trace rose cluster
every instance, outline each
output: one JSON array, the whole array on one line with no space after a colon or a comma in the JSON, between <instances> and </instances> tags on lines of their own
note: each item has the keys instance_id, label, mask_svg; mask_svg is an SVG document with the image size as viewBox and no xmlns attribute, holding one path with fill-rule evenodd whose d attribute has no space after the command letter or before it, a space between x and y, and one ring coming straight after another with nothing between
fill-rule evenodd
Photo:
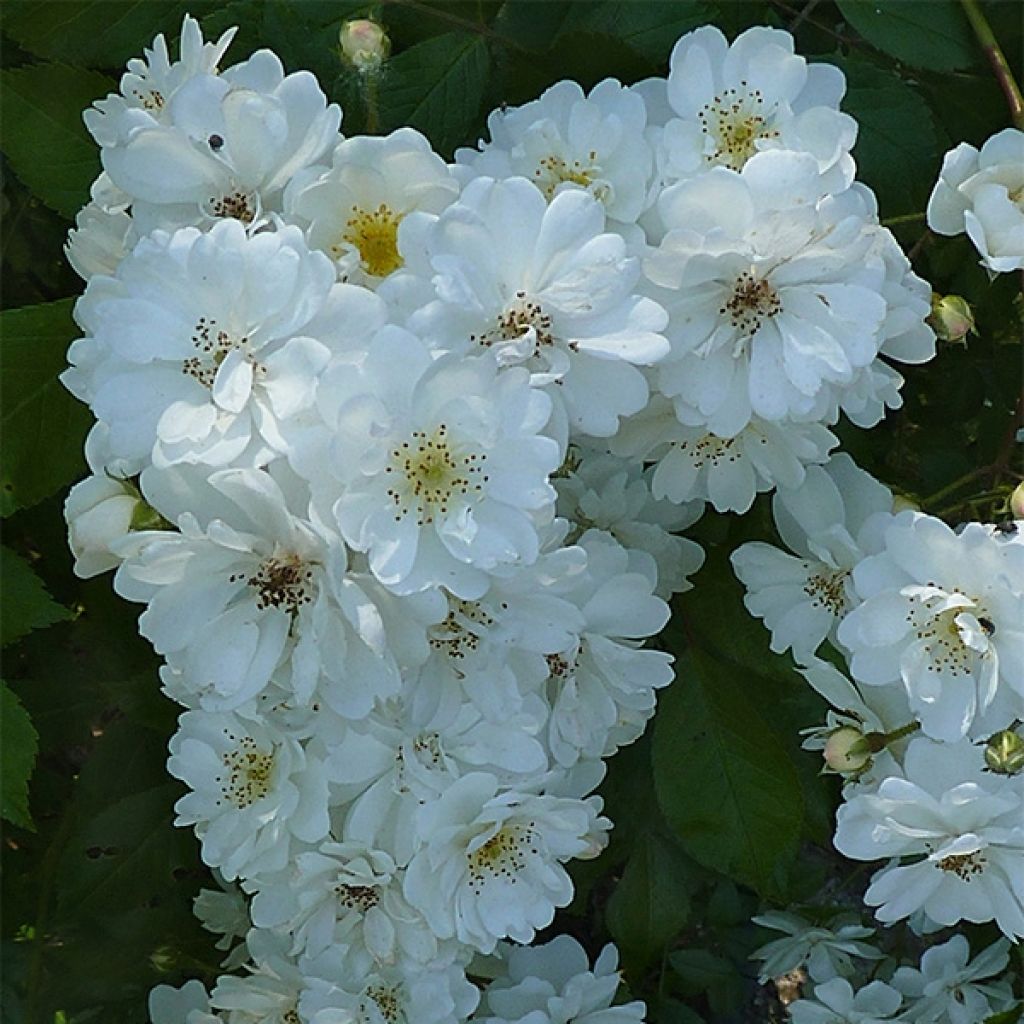
<instances>
[{"instance_id":1,"label":"rose cluster","mask_svg":"<svg viewBox=\"0 0 1024 1024\"><path fill-rule=\"evenodd\" d=\"M244 974L153 992L154 1024L569 1024L629 1024L643 1019L643 1003L616 1004L616 953L609 947L593 964L568 936L526 947L574 895L565 863L601 852L610 826L596 792L607 757L642 734L673 659L650 645L704 554L680 533L706 509L746 511L758 493L778 488L775 517L796 558L760 545L735 554L752 606L837 708L825 744L845 729L887 741L858 765L836 838L843 852L868 859L923 854L920 864L884 869L868 896L889 921L923 908L932 922L996 919L1010 936L1024 933L1019 891L1002 864L1021 849L1019 785L1005 775L983 774L978 737L1020 711L1020 542L976 525L959 534L912 512L893 517L890 495L834 449L839 416L867 428L900 403L898 362L919 363L934 355L929 286L915 275L854 172L855 121L839 109L846 83L839 69L798 57L789 33L755 27L731 42L708 26L677 41L667 77L630 85L557 83L534 102L490 115L487 140L446 163L416 130L342 138L341 113L307 72L287 74L270 50L220 70L232 33L208 43L187 16L176 61L161 38L85 116L104 165L69 240L68 258L87 282L64 382L97 416L86 445L92 476L73 489L65 510L80 575L114 569L117 593L144 606L138 626L163 659L163 691L184 708L167 767L190 790L176 805L178 825L192 826L226 891L203 893L196 910ZM856 686L814 655L826 635L850 655Z\"/></svg>"},{"instance_id":2,"label":"rose cluster","mask_svg":"<svg viewBox=\"0 0 1024 1024\"><path fill-rule=\"evenodd\" d=\"M790 651L807 681L831 706L824 726L808 729L804 747L822 752L827 768L845 780L834 840L838 852L856 861L881 862L863 897L884 925L906 919L923 936L962 922L993 923L1013 942L1024 937L1024 673L1024 525L1012 519L994 526L973 522L955 531L940 520L910 508L896 509L892 493L840 453L824 467L810 467L801 488L777 491L772 500L775 524L787 551L763 542L745 543L732 554L733 567L747 589L746 608L769 628L774 652ZM884 1019L970 1024L1013 1004L1008 985L974 984L1006 969L1008 941L997 943L968 966L969 948L963 935L927 951L917 974L901 966L885 984L878 978L854 994L849 956L879 960L883 955L865 941L873 932L846 921L825 929L770 914L763 923L791 934L763 950L768 960L783 952L782 973L803 964L817 986L814 999L793 1004L793 1020L799 1023L836 1019L825 1013L872 1013ZM838 658L822 658L824 646Z\"/></svg>"}]
</instances>

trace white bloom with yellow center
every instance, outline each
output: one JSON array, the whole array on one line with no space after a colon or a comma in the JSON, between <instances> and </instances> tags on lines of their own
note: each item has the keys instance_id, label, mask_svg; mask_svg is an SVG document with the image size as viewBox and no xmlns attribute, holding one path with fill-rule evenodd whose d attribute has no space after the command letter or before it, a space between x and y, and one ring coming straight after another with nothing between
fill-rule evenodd
<instances>
[{"instance_id":1,"label":"white bloom with yellow center","mask_svg":"<svg viewBox=\"0 0 1024 1024\"><path fill-rule=\"evenodd\" d=\"M380 965L428 963L438 958L439 943L421 916L408 905L401 893L402 875L390 854L355 842L340 843L329 841L310 851L299 853L283 871L251 880L244 887L253 892L252 920L255 927L275 929L291 937L291 954L316 957L332 947L351 977L362 976Z\"/></svg>"},{"instance_id":2,"label":"white bloom with yellow center","mask_svg":"<svg viewBox=\"0 0 1024 1024\"><path fill-rule=\"evenodd\" d=\"M459 185L442 159L432 150L426 138L407 126L381 138L360 136L343 141L335 148L331 169L311 168L295 176L286 191L284 201L286 216L305 227L310 245L330 255L337 265L340 280L372 286L405 264L398 247L398 226L412 210L437 215L458 197Z\"/></svg>"},{"instance_id":3,"label":"white bloom with yellow center","mask_svg":"<svg viewBox=\"0 0 1024 1024\"><path fill-rule=\"evenodd\" d=\"M358 718L368 713L376 700L398 691L400 677L380 611L348 567L345 547L336 533L295 513L303 494L287 496L269 473L257 470L225 470L198 484L185 477L151 477L150 492L163 488L163 500L153 499L178 525L178 529L135 533L124 539L118 552L126 556L114 581L121 596L149 605L140 618L140 630L173 667L173 695L184 703L215 711L239 708L263 691L274 674L289 687L293 701L308 706L316 696L343 715ZM202 521L188 508L203 509Z\"/></svg>"},{"instance_id":4,"label":"white bloom with yellow center","mask_svg":"<svg viewBox=\"0 0 1024 1024\"><path fill-rule=\"evenodd\" d=\"M436 299L411 317L408 325L438 349L463 355L491 351L503 366L523 366L552 399L558 419L552 427L563 440L568 429L603 437L614 435L621 417L641 410L648 400L648 385L640 367L657 363L669 350L661 332L667 317L659 304L638 294L639 266L627 253L624 239L605 231L604 209L591 195L578 189L560 192L549 202L537 187L521 177L499 181L477 177L466 186L459 200L428 226L409 218L409 264L413 275L432 281Z\"/></svg>"},{"instance_id":5,"label":"white bloom with yellow center","mask_svg":"<svg viewBox=\"0 0 1024 1024\"><path fill-rule=\"evenodd\" d=\"M468 700L487 721L495 724L532 722L532 734L539 733L550 711L542 692L549 673L547 658L573 645L585 623L581 611L565 594L586 568L586 553L579 546L566 544L568 523L556 519L542 534L542 550L536 562L527 566L514 566L492 576L487 592L472 602L447 593L447 615L429 628L430 656L420 670L415 685L418 707L450 708Z\"/></svg>"},{"instance_id":6,"label":"white bloom with yellow center","mask_svg":"<svg viewBox=\"0 0 1024 1024\"><path fill-rule=\"evenodd\" d=\"M956 743L941 743L923 737L912 740L906 752L902 773L885 778L874 791L857 792L838 810L835 846L844 856L865 861L888 859L889 864L876 873L864 897L881 922L891 923L921 910L939 926L951 926L962 920L978 923L994 921L1010 939L1024 937L1024 874L1019 870L1024 854L1024 776L1004 776L985 772L981 748L964 739Z\"/></svg>"},{"instance_id":7,"label":"white bloom with yellow center","mask_svg":"<svg viewBox=\"0 0 1024 1024\"><path fill-rule=\"evenodd\" d=\"M304 749L295 739L262 723L228 714L189 710L179 718L179 729L171 739L168 772L185 783L191 791L175 803L176 826L194 825L205 864L219 869L227 880L283 869L288 861L295 840L312 844L324 838L329 828L327 777L322 762Z\"/></svg>"},{"instance_id":8,"label":"white bloom with yellow center","mask_svg":"<svg viewBox=\"0 0 1024 1024\"><path fill-rule=\"evenodd\" d=\"M205 235L193 228L148 236L120 265L114 277L94 275L74 311L87 335L72 344L68 357L72 365L60 378L71 392L89 404L106 430L106 457L137 464L203 463L212 466L266 464L283 446L278 421L304 409L312 399L317 377L340 340L369 322L371 329L385 317L379 300L364 290L334 283L333 267L323 254L309 250L296 226L248 237L238 221L224 221Z\"/></svg>"},{"instance_id":9,"label":"white bloom with yellow center","mask_svg":"<svg viewBox=\"0 0 1024 1024\"><path fill-rule=\"evenodd\" d=\"M584 800L499 790L497 779L486 773L471 773L458 780L436 801L423 807L416 822L422 846L411 862L405 877L405 897L421 911L439 939L455 938L483 953L493 952L498 940L506 937L524 943L531 941L536 931L551 923L556 908L569 905L574 888L562 864L570 858L598 855L608 821L598 816L601 801L596 798Z\"/></svg>"},{"instance_id":10,"label":"white bloom with yellow center","mask_svg":"<svg viewBox=\"0 0 1024 1024\"><path fill-rule=\"evenodd\" d=\"M903 684L925 734L951 743L971 731L973 725L996 701L1005 721L1024 716L1024 593L1024 546L1001 544L983 524L970 523L958 534L938 519L908 510L895 517L886 529L881 549L855 566L852 579L859 602L839 625L838 639L849 652L853 677L868 685Z\"/></svg>"},{"instance_id":11,"label":"white bloom with yellow center","mask_svg":"<svg viewBox=\"0 0 1024 1024\"><path fill-rule=\"evenodd\" d=\"M338 141L341 112L337 105L329 105L313 74L303 70L286 76L280 60L270 50L259 50L246 61L218 74L205 56L198 67L187 72L168 98L156 86L147 85L142 102L129 107L118 97L110 97L84 116L100 148L103 168L116 185L131 197L132 215L140 234L190 225L207 226L222 218L235 218L247 226L262 222L268 213L280 210L284 187L297 172L320 161Z\"/></svg>"},{"instance_id":12,"label":"white bloom with yellow center","mask_svg":"<svg viewBox=\"0 0 1024 1024\"><path fill-rule=\"evenodd\" d=\"M345 838L389 851L401 868L407 865L421 842L414 822L422 807L437 800L455 781L468 774L484 771L504 786L523 787L543 777L549 762L540 735L546 711L507 713L498 721L487 720L472 703L447 701L438 708L428 696L422 701L417 678L409 679L403 699L380 702L376 710L332 743L327 765L335 806L344 807Z\"/></svg>"},{"instance_id":13,"label":"white bloom with yellow center","mask_svg":"<svg viewBox=\"0 0 1024 1024\"><path fill-rule=\"evenodd\" d=\"M734 570L747 589L743 604L771 630L771 649L778 654L790 649L798 663L808 664L826 637L834 640L839 622L856 601L851 575L855 564L881 546L882 534L892 514L893 498L889 490L861 469L845 453L839 453L823 467L808 467L803 484L797 489L779 489L772 500L776 529L793 555L764 542L747 542L730 555Z\"/></svg>"},{"instance_id":14,"label":"white bloom with yellow center","mask_svg":"<svg viewBox=\"0 0 1024 1024\"><path fill-rule=\"evenodd\" d=\"M393 592L404 595L439 585L468 600L485 592L489 573L504 565L533 563L539 553L538 526L552 517L555 494L547 479L562 460L558 444L541 433L550 418L551 403L546 393L530 387L528 374L521 368L500 371L492 356L436 358L418 338L398 327L387 327L374 336L368 351L337 359L326 371L316 395L321 424L293 443L297 471L314 481L314 497L334 516L349 546L366 553L372 573Z\"/></svg>"},{"instance_id":15,"label":"white bloom with yellow center","mask_svg":"<svg viewBox=\"0 0 1024 1024\"><path fill-rule=\"evenodd\" d=\"M479 989L467 979L465 969L457 964L436 963L425 967L384 967L371 972L350 973L338 958L337 951L329 951L314 960L303 963L307 974L307 987L299 1002L300 1019L311 1024L463 1024L479 1003Z\"/></svg>"},{"instance_id":16,"label":"white bloom with yellow center","mask_svg":"<svg viewBox=\"0 0 1024 1024\"><path fill-rule=\"evenodd\" d=\"M84 112L83 118L87 127L101 146L112 145L131 125L151 122L171 123L171 103L179 89L192 78L203 75L215 75L219 63L236 33L237 27L228 28L216 42L204 42L199 22L187 13L183 20L180 41L180 60L171 61L166 41L162 33L156 37L151 49L143 49L144 57L128 60L127 70L120 80L120 94L111 94Z\"/></svg>"},{"instance_id":17,"label":"white bloom with yellow center","mask_svg":"<svg viewBox=\"0 0 1024 1024\"><path fill-rule=\"evenodd\" d=\"M646 109L642 98L613 79L604 79L587 94L575 81L561 81L548 88L538 99L517 107L503 107L492 112L488 119L490 142L480 144L480 150L465 148L455 151L456 172L464 182L481 175L499 179L520 176L532 181L549 200L565 189L584 189L602 203L610 219L627 224L635 222L644 206L652 164L652 153L645 137Z\"/></svg>"},{"instance_id":18,"label":"white bloom with yellow center","mask_svg":"<svg viewBox=\"0 0 1024 1024\"><path fill-rule=\"evenodd\" d=\"M739 172L751 157L767 149L783 149L810 154L821 177L822 191L840 192L852 182L856 168L850 153L858 134L855 120L837 109L846 89L844 74L832 64L811 64L794 52L794 38L789 32L759 26L746 30L729 44L719 28L704 26L680 38L671 54L666 98L676 116L663 127L660 158L663 176L671 181L694 176L712 167L723 166Z\"/></svg>"},{"instance_id":19,"label":"white bloom with yellow center","mask_svg":"<svg viewBox=\"0 0 1024 1024\"><path fill-rule=\"evenodd\" d=\"M654 283L677 294L664 300L671 316L667 332L674 351L658 368L658 387L674 400L682 423L702 425L723 438L733 437L756 416L767 421L835 421L843 394L874 361L895 328L888 317L896 298L885 290L890 268L876 243L878 229L869 195L853 188L838 196L821 197L815 162L807 154L773 151L752 156L739 173L721 166L669 188L658 204L669 232L645 262L645 272Z\"/></svg>"},{"instance_id":20,"label":"white bloom with yellow center","mask_svg":"<svg viewBox=\"0 0 1024 1024\"><path fill-rule=\"evenodd\" d=\"M955 235L965 232L981 256L981 264L995 274L1024 268L1024 132L1016 128L1007 128L989 138L979 150L964 142L945 155L939 178L930 197L927 213L928 227L942 235Z\"/></svg>"},{"instance_id":21,"label":"white bloom with yellow center","mask_svg":"<svg viewBox=\"0 0 1024 1024\"><path fill-rule=\"evenodd\" d=\"M717 511L747 512L758 494L778 486L797 487L804 481L807 466L823 463L839 440L821 423L773 423L755 417L733 437L718 436L704 427L682 425L670 401L656 394L644 412L625 421L619 434L612 441L612 448L617 454L656 462L650 484L654 498L680 503L697 501L710 502Z\"/></svg>"}]
</instances>

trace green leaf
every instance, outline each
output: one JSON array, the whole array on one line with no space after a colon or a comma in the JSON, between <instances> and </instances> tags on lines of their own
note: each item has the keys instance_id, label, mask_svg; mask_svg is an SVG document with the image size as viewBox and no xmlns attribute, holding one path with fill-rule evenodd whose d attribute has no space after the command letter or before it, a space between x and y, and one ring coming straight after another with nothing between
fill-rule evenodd
<instances>
[{"instance_id":1,"label":"green leaf","mask_svg":"<svg viewBox=\"0 0 1024 1024\"><path fill-rule=\"evenodd\" d=\"M661 955L663 948L685 925L690 910L690 893L686 881L687 861L671 843L655 834L647 833L636 843L620 881L608 901L606 912L609 931L618 944L625 960L641 969Z\"/></svg>"},{"instance_id":2,"label":"green leaf","mask_svg":"<svg viewBox=\"0 0 1024 1024\"><path fill-rule=\"evenodd\" d=\"M661 63L666 61L677 39L689 31L714 19L710 8L699 0L677 0L671 3L639 3L628 0L607 0L603 3L574 5L576 16L572 25L572 29L612 36L620 40L632 50L652 62Z\"/></svg>"},{"instance_id":3,"label":"green leaf","mask_svg":"<svg viewBox=\"0 0 1024 1024\"><path fill-rule=\"evenodd\" d=\"M1017 1024L1024 1016L1024 1002L1017 1002L1016 1005L1005 1011L993 1015L985 1019L984 1024Z\"/></svg>"},{"instance_id":4,"label":"green leaf","mask_svg":"<svg viewBox=\"0 0 1024 1024\"><path fill-rule=\"evenodd\" d=\"M2 596L0 603L0 643L5 646L24 636L34 629L42 628L69 618L71 614L49 596L42 582L25 560L5 546L0 551L0 589Z\"/></svg>"},{"instance_id":5,"label":"green leaf","mask_svg":"<svg viewBox=\"0 0 1024 1024\"><path fill-rule=\"evenodd\" d=\"M172 827L173 804L181 794L180 784L165 782L110 803L92 818L80 823L65 849L60 872L59 902L63 913L72 913L79 919L102 918L114 909L120 910L143 905L160 898L173 883L175 871L193 865L195 840L189 831ZM149 733L151 743L156 738Z\"/></svg>"},{"instance_id":6,"label":"green leaf","mask_svg":"<svg viewBox=\"0 0 1024 1024\"><path fill-rule=\"evenodd\" d=\"M0 89L3 97L2 112L5 125L3 151L21 180L47 205L70 220L88 200L90 185L100 171L99 152L82 122L82 110L111 91L114 85L108 77L97 72L58 64L41 64L0 71Z\"/></svg>"},{"instance_id":7,"label":"green leaf","mask_svg":"<svg viewBox=\"0 0 1024 1024\"><path fill-rule=\"evenodd\" d=\"M690 996L706 994L709 1004L714 1012L723 1016L735 1012L741 1001L741 979L735 965L727 959L704 949L687 949L674 952L668 960L681 980L683 993Z\"/></svg>"},{"instance_id":8,"label":"green leaf","mask_svg":"<svg viewBox=\"0 0 1024 1024\"><path fill-rule=\"evenodd\" d=\"M6 683L0 682L0 816L17 826L34 830L28 804L28 783L33 771L37 752L37 735L30 718L16 695L7 687Z\"/></svg>"},{"instance_id":9,"label":"green leaf","mask_svg":"<svg viewBox=\"0 0 1024 1024\"><path fill-rule=\"evenodd\" d=\"M0 353L0 429L4 435L0 461L1 510L5 516L15 509L33 505L82 474L85 467L81 449L92 418L87 408L70 395L56 377L65 368L68 343L79 333L71 318L72 299L0 312L0 332L4 338Z\"/></svg>"},{"instance_id":10,"label":"green leaf","mask_svg":"<svg viewBox=\"0 0 1024 1024\"><path fill-rule=\"evenodd\" d=\"M893 73L863 60L835 60L848 76L848 91L843 107L859 121L858 141L853 152L858 165L858 176L876 191L883 217L924 210L940 166L943 144L931 110L917 89Z\"/></svg>"},{"instance_id":11,"label":"green leaf","mask_svg":"<svg viewBox=\"0 0 1024 1024\"><path fill-rule=\"evenodd\" d=\"M380 117L383 130L389 131L407 124L423 132L438 150L448 154L455 146L472 142L471 132L478 120L490 67L490 58L485 40L477 35L454 32L425 40L400 53L389 61L380 88Z\"/></svg>"},{"instance_id":12,"label":"green leaf","mask_svg":"<svg viewBox=\"0 0 1024 1024\"><path fill-rule=\"evenodd\" d=\"M699 650L691 650L677 664L677 679L661 697L655 723L653 752L656 790L663 813L685 849L697 862L751 886L764 896L778 896L784 891L786 877L797 853L803 824L804 804L799 778L786 750L757 709L759 694L756 678L738 672Z\"/></svg>"},{"instance_id":13,"label":"green leaf","mask_svg":"<svg viewBox=\"0 0 1024 1024\"><path fill-rule=\"evenodd\" d=\"M929 0L925 3L905 0L838 0L838 6L848 22L863 38L882 51L917 67L940 71L966 68L974 62L976 54L972 32L960 5L953 0Z\"/></svg>"},{"instance_id":14,"label":"green leaf","mask_svg":"<svg viewBox=\"0 0 1024 1024\"><path fill-rule=\"evenodd\" d=\"M542 53L551 49L566 26L574 23L576 19L576 5L565 0L549 0L541 5L529 0L506 0L491 27L505 40L531 52Z\"/></svg>"},{"instance_id":15,"label":"green leaf","mask_svg":"<svg viewBox=\"0 0 1024 1024\"><path fill-rule=\"evenodd\" d=\"M26 50L36 56L77 65L105 68L118 67L150 45L157 32L166 32L175 51L183 14L201 5L173 0L154 3L150 0L63 0L59 3L43 4L35 0L7 0L3 29Z\"/></svg>"}]
</instances>

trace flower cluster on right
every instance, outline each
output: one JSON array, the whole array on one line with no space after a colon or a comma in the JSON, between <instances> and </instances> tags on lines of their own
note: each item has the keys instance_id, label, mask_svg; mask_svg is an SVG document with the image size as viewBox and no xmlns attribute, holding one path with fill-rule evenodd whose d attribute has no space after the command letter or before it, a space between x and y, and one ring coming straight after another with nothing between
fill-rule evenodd
<instances>
[{"instance_id":1,"label":"flower cluster on right","mask_svg":"<svg viewBox=\"0 0 1024 1024\"><path fill-rule=\"evenodd\" d=\"M735 571L747 589L745 606L769 628L774 652L790 651L806 681L832 705L824 725L807 731L804 748L821 751L827 770L843 776L843 802L837 816L834 845L846 858L879 864L863 897L883 925L905 920L921 935L964 922L994 923L1010 941L1024 937L1024 628L1024 536L1017 521L965 524L958 530L914 509L895 510L893 494L841 453L823 467L810 467L803 486L773 496L774 522L788 551L762 542L745 543L731 555ZM902 967L886 984L876 980L854 996L851 957L875 961L883 955L865 941L873 932L846 922L816 931L808 923L768 914L762 923L790 933L790 940L778 940L788 959L771 965L782 973L802 963L817 984L814 1001L797 1002L792 1019L800 1024L853 1019L854 1007L879 1019L971 1023L1011 1004L1008 985L979 983L1006 968L1008 941L1000 941L968 965L968 942L961 936L926 951L918 973ZM915 1014L895 1016L907 1000ZM819 655L826 644L832 660ZM767 960L779 950L765 947Z\"/></svg>"}]
</instances>

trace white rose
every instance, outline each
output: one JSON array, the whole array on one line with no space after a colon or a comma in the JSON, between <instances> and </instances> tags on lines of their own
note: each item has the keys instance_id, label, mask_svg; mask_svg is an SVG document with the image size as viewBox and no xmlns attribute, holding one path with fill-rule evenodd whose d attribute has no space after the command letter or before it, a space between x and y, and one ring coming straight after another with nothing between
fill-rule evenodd
<instances>
[{"instance_id":1,"label":"white rose","mask_svg":"<svg viewBox=\"0 0 1024 1024\"><path fill-rule=\"evenodd\" d=\"M945 155L939 178L930 197L927 212L928 226L938 234L950 236L966 232L982 258L981 263L992 272L1001 273L1024 268L1024 132L1009 127L989 138L979 151L967 143L962 143Z\"/></svg>"},{"instance_id":2,"label":"white rose","mask_svg":"<svg viewBox=\"0 0 1024 1024\"><path fill-rule=\"evenodd\" d=\"M110 544L130 532L133 516L142 502L138 492L122 481L102 475L94 475L74 485L65 501L64 512L68 528L69 545L75 557L74 573L81 578L89 578L118 566L122 559L111 551Z\"/></svg>"}]
</instances>

